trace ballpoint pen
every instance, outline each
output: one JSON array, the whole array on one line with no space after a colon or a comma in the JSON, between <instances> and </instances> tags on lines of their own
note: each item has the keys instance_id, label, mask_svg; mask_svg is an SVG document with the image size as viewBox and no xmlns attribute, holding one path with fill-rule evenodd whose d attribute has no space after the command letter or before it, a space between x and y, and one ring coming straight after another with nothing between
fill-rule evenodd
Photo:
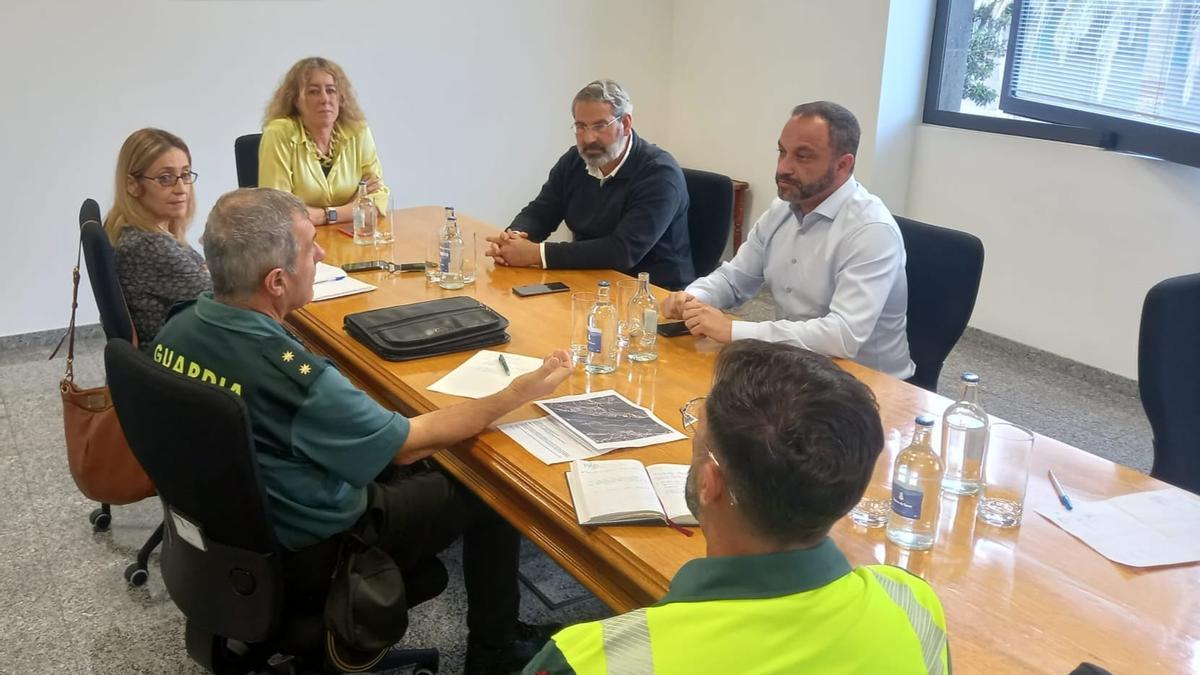
<instances>
[{"instance_id":1,"label":"ballpoint pen","mask_svg":"<svg viewBox=\"0 0 1200 675\"><path fill-rule=\"evenodd\" d=\"M1052 470L1048 470L1048 476L1061 504L1068 510L1073 510L1073 506L1069 497L1058 480Z\"/></svg>"},{"instance_id":2,"label":"ballpoint pen","mask_svg":"<svg viewBox=\"0 0 1200 675\"><path fill-rule=\"evenodd\" d=\"M510 369L502 353L498 357L499 362L506 376L512 375Z\"/></svg>"}]
</instances>

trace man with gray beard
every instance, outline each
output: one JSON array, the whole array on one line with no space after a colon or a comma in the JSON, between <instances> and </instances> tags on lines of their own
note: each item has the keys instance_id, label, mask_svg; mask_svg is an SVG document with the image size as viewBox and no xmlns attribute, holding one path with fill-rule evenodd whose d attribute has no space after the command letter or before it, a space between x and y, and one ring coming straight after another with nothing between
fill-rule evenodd
<instances>
[{"instance_id":1,"label":"man with gray beard","mask_svg":"<svg viewBox=\"0 0 1200 675\"><path fill-rule=\"evenodd\" d=\"M796 106L779 137L776 179L778 197L756 222L734 259L664 300L661 312L664 318L684 320L691 333L724 343L749 338L788 343L832 357L846 358L904 380L915 373L907 342L906 323L908 297L904 245L898 226L884 203L865 189L853 176L861 127L851 112L836 103L820 101ZM767 283L775 300L776 320L760 322L735 321L721 311L741 304L755 295Z\"/></svg>"},{"instance_id":2,"label":"man with gray beard","mask_svg":"<svg viewBox=\"0 0 1200 675\"><path fill-rule=\"evenodd\" d=\"M615 269L631 276L647 271L653 284L677 291L695 279L687 221L689 198L682 172L672 155L645 140L633 131L633 106L627 94L616 81L602 79L591 82L577 93L572 104L574 144L555 164L539 195L516 216L506 232L489 239L488 253L498 264L547 268ZM575 237L573 242L545 242L563 221Z\"/></svg>"}]
</instances>

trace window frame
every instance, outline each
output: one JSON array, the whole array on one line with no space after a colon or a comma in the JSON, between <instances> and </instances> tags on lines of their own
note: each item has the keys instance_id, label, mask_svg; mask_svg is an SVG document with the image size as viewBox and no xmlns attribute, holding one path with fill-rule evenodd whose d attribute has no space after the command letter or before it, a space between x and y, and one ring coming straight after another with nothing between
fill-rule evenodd
<instances>
[{"instance_id":1,"label":"window frame","mask_svg":"<svg viewBox=\"0 0 1200 675\"><path fill-rule=\"evenodd\" d=\"M999 102L1008 113L1026 116L1030 119L1013 119L942 110L938 104L941 92L951 0L937 0L936 4L922 120L927 124L1076 144L1127 153L1144 155L1189 166L1200 166L1200 134L1067 108L1014 99L1010 94L1011 59L1017 35L1017 30L1010 30ZM1013 26L1017 26L1024 0L1013 0Z\"/></svg>"},{"instance_id":2,"label":"window frame","mask_svg":"<svg viewBox=\"0 0 1200 675\"><path fill-rule=\"evenodd\" d=\"M1006 58L999 103L1002 110L1053 125L1068 125L1096 130L1102 135L1099 147L1124 153L1142 155L1188 166L1200 166L1200 133L1067 107L1021 99L1014 96L1011 90L1013 59ZM1020 18L1025 0L1013 0L1013 30L1010 30L1007 53L1010 57L1015 51Z\"/></svg>"}]
</instances>

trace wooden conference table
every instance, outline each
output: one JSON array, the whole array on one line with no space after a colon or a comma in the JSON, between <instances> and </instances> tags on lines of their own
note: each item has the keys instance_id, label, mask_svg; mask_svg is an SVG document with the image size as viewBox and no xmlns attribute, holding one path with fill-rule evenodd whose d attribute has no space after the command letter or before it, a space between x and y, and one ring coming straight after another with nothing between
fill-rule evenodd
<instances>
[{"instance_id":1,"label":"wooden conference table","mask_svg":"<svg viewBox=\"0 0 1200 675\"><path fill-rule=\"evenodd\" d=\"M1041 435L1034 448L1024 522L1018 529L997 529L974 519L974 498L944 498L937 545L931 552L906 552L887 542L881 529L866 530L843 518L832 534L853 565L883 562L900 565L930 581L945 605L955 672L1067 672L1085 660L1119 673L1176 673L1200 671L1200 565L1143 570L1113 564L1033 511L1057 501L1045 474L1052 467L1075 498L1095 499L1166 486L1151 478ZM660 525L579 527L563 476L568 464L546 466L502 433L494 429L437 455L439 461L616 612L658 601L681 564L705 554L704 537L697 528L692 538ZM336 361L348 377L385 405L412 416L461 401L425 388L464 361L469 352L393 364L377 357L342 330L342 319L349 313L458 294L472 295L510 319L511 343L494 349L539 357L567 344L570 320L569 293L521 299L510 293L514 285L562 280L574 290L593 290L598 279L615 282L625 276L607 271L550 271L497 267L480 255L478 280L461 291L446 291L427 283L421 273L366 272L355 276L379 287L373 292L309 304L288 319L310 348ZM556 395L615 389L680 429L678 408L688 399L707 392L718 344L686 336L661 340L657 362L623 365L614 375L588 375L577 369ZM331 264L382 258L398 261L421 261L425 240L443 221L440 206L394 211L395 247L356 246L333 227L318 228L318 238ZM941 415L949 400L847 361L841 365L870 386L878 397L885 426L911 432L912 420L920 411ZM647 448L614 452L605 457L633 457L647 464L690 462L689 440ZM480 254L485 248L483 237L496 229L469 217L459 216L469 246L475 234ZM513 421L541 415L528 405L501 420Z\"/></svg>"}]
</instances>

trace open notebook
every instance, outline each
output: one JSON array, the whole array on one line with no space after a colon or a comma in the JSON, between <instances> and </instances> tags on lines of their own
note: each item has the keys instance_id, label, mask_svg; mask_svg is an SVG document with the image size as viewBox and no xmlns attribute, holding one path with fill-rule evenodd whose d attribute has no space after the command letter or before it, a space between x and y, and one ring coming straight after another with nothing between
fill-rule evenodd
<instances>
[{"instance_id":1,"label":"open notebook","mask_svg":"<svg viewBox=\"0 0 1200 675\"><path fill-rule=\"evenodd\" d=\"M698 525L697 521L687 508L684 494L688 465L674 464L658 464L647 467L637 460L575 461L566 475L569 489L575 506L578 522L582 525L591 525L654 521L663 521L680 525Z\"/></svg>"},{"instance_id":2,"label":"open notebook","mask_svg":"<svg viewBox=\"0 0 1200 675\"><path fill-rule=\"evenodd\" d=\"M374 290L376 287L347 275L342 269L319 261L315 267L313 290L313 301L319 301Z\"/></svg>"}]
</instances>

